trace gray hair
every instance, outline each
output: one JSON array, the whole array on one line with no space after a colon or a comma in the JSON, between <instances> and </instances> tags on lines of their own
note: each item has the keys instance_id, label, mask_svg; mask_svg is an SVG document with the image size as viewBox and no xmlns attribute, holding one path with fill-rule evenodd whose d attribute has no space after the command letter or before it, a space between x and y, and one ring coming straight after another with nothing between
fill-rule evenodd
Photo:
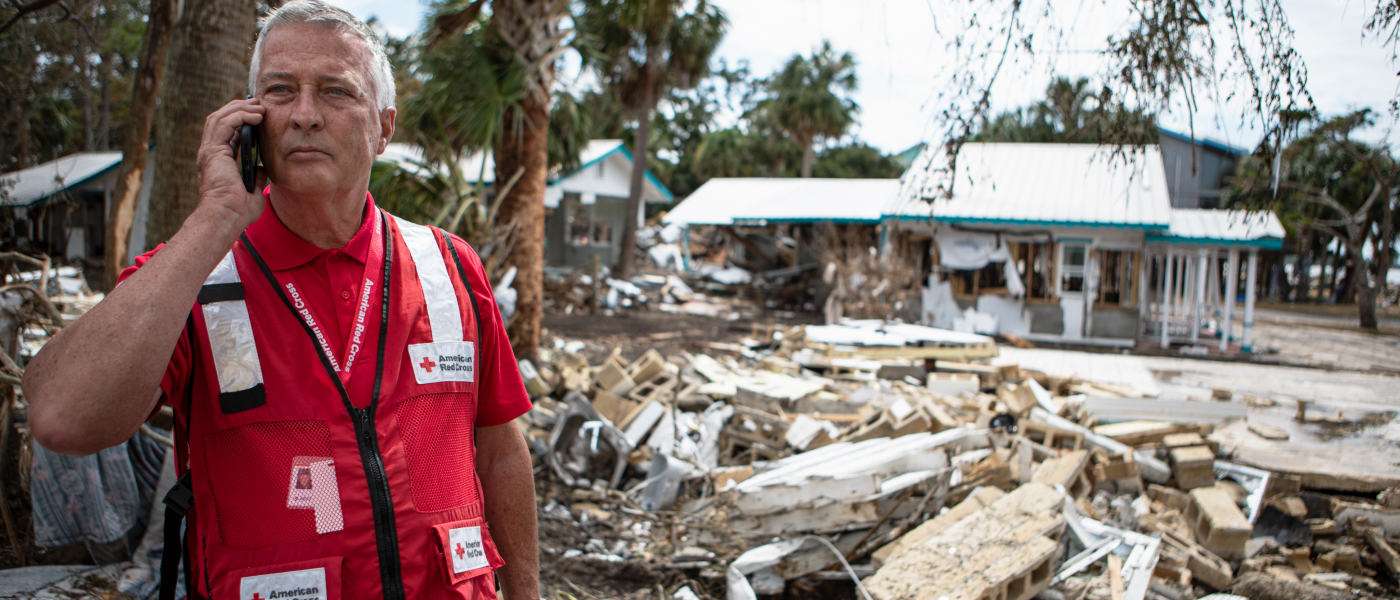
<instances>
[{"instance_id":1,"label":"gray hair","mask_svg":"<svg viewBox=\"0 0 1400 600\"><path fill-rule=\"evenodd\" d=\"M280 26L311 22L327 23L341 33L350 32L358 36L364 43L370 55L369 76L375 93L376 105L379 110L394 107L396 100L396 87L392 69L383 42L369 26L348 12L319 0L293 0L274 10L260 21L261 32L255 44L250 66L248 89L249 95L256 95L257 80L260 74L263 47L269 33Z\"/></svg>"}]
</instances>

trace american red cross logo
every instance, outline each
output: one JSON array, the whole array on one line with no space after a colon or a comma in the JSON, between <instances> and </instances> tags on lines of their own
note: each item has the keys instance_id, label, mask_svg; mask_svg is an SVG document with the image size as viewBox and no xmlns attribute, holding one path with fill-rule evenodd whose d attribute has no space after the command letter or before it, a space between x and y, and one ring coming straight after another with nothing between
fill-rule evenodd
<instances>
[{"instance_id":1,"label":"american red cross logo","mask_svg":"<svg viewBox=\"0 0 1400 600\"><path fill-rule=\"evenodd\" d=\"M425 356L419 366L423 368L426 372L431 373L433 369L436 365L430 358Z\"/></svg>"},{"instance_id":2,"label":"american red cross logo","mask_svg":"<svg viewBox=\"0 0 1400 600\"><path fill-rule=\"evenodd\" d=\"M458 543L455 551L460 561L464 556L465 550L462 544Z\"/></svg>"},{"instance_id":3,"label":"american red cross logo","mask_svg":"<svg viewBox=\"0 0 1400 600\"><path fill-rule=\"evenodd\" d=\"M259 595L256 591L253 597L253 600L265 600Z\"/></svg>"}]
</instances>

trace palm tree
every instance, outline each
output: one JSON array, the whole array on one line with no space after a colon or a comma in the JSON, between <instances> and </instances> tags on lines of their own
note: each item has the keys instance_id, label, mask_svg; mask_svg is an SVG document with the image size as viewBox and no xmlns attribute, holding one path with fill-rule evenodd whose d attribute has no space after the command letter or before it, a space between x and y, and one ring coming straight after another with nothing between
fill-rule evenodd
<instances>
[{"instance_id":1,"label":"palm tree","mask_svg":"<svg viewBox=\"0 0 1400 600\"><path fill-rule=\"evenodd\" d=\"M649 154L650 123L657 105L669 89L693 87L709 73L710 59L725 34L728 22L722 10L705 0L696 0L690 11L685 0L581 0L582 10L576 21L580 33L587 37L585 59L597 72L610 93L615 95L625 112L638 120L632 150L634 164L616 275L624 280L630 275L635 247L645 171Z\"/></svg>"},{"instance_id":2,"label":"palm tree","mask_svg":"<svg viewBox=\"0 0 1400 600\"><path fill-rule=\"evenodd\" d=\"M777 125L803 149L801 168L801 177L811 178L815 155L814 142L839 137L854 123L859 107L853 100L837 91L849 93L857 89L856 62L852 54L844 52L838 57L828 41L824 41L821 48L808 58L795 54L780 71L774 75L769 84L772 96L768 101Z\"/></svg>"},{"instance_id":3,"label":"palm tree","mask_svg":"<svg viewBox=\"0 0 1400 600\"><path fill-rule=\"evenodd\" d=\"M499 219L517 232L504 263L518 269L513 285L518 295L516 312L507 330L517 357L534 358L539 343L543 277L544 211L543 203L549 161L550 101L555 79L555 61L567 48L568 31L561 27L569 8L568 0L492 0L488 28L490 37L478 36L476 48L487 51L486 60L492 62L497 73L511 77L509 82L482 82L495 92L483 106L473 103L476 92L467 88L440 88L453 109L435 108L438 114L460 122L459 135L475 136L474 143L489 139L494 146L495 182L517 181L510 191L495 198ZM480 22L485 0L473 0L469 2L450 3L439 12L433 23L433 47Z\"/></svg>"},{"instance_id":4,"label":"palm tree","mask_svg":"<svg viewBox=\"0 0 1400 600\"><path fill-rule=\"evenodd\" d=\"M1059 129L1058 134L1064 141L1075 142L1085 127L1085 120L1089 112L1088 101L1093 97L1088 91L1089 79L1082 77L1073 81L1063 76L1057 76L1046 89L1046 100L1037 103L1036 111L1050 118Z\"/></svg>"},{"instance_id":5,"label":"palm tree","mask_svg":"<svg viewBox=\"0 0 1400 600\"><path fill-rule=\"evenodd\" d=\"M204 0L186 5L171 42L167 79L160 96L161 117L156 123L156 144L161 157L155 166L145 248L152 248L172 237L198 203L197 168L198 150L206 117L229 101L244 97L247 83L248 46L253 37L257 16L255 0Z\"/></svg>"},{"instance_id":6,"label":"palm tree","mask_svg":"<svg viewBox=\"0 0 1400 600\"><path fill-rule=\"evenodd\" d=\"M123 158L112 200L105 242L104 289L111 291L122 268L126 266L129 251L128 244L148 158L150 133L153 115L164 75L164 64L172 36L175 7L173 0L151 0L139 67L133 83L132 97L123 145Z\"/></svg>"}]
</instances>

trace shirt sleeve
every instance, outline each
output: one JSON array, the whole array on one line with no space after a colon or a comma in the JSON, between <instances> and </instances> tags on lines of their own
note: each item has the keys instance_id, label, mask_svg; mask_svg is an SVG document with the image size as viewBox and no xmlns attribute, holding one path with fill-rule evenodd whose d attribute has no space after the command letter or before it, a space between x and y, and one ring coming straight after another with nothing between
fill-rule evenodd
<instances>
[{"instance_id":1,"label":"shirt sleeve","mask_svg":"<svg viewBox=\"0 0 1400 600\"><path fill-rule=\"evenodd\" d=\"M169 404L179 410L183 400L192 369L191 354L188 332L183 329L160 383L160 387L163 396L161 402L157 404L148 419L157 413L163 405ZM137 271L157 253L164 244L151 251L135 257L134 265L123 270L118 279L118 286Z\"/></svg>"},{"instance_id":2,"label":"shirt sleeve","mask_svg":"<svg viewBox=\"0 0 1400 600\"><path fill-rule=\"evenodd\" d=\"M487 427L508 423L529 411L532 405L527 393L496 302L478 255L467 243L454 235L451 239L461 260L479 308L481 324L480 354L482 361L479 370L476 427Z\"/></svg>"}]
</instances>

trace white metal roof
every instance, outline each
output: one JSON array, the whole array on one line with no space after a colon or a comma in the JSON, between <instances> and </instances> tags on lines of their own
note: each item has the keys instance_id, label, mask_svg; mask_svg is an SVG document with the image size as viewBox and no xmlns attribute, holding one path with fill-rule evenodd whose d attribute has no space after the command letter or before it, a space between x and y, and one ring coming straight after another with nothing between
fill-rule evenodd
<instances>
[{"instance_id":1,"label":"white metal roof","mask_svg":"<svg viewBox=\"0 0 1400 600\"><path fill-rule=\"evenodd\" d=\"M483 175L482 168L485 161L485 170L482 179L485 184L494 184L495 167L492 153L488 151L473 153L459 160L458 164L462 174L467 181L475 184L478 176ZM389 143L379 159L393 161L410 170L415 170L415 163L423 162L423 153L421 147L413 144L401 143Z\"/></svg>"},{"instance_id":2,"label":"white metal roof","mask_svg":"<svg viewBox=\"0 0 1400 600\"><path fill-rule=\"evenodd\" d=\"M937 198L940 186L949 183L946 157L941 147L930 147L924 151L902 178L898 198L886 208L885 216L909 219L934 219L941 222L1000 224L1005 225L1107 227L1166 231L1170 223L1170 206L1160 149L1154 145L1137 148L1127 160L1111 157L1109 148L1091 144L1000 144L968 143L960 150L952 199Z\"/></svg>"},{"instance_id":3,"label":"white metal roof","mask_svg":"<svg viewBox=\"0 0 1400 600\"><path fill-rule=\"evenodd\" d=\"M604 161L620 161L618 165L630 170L632 160L621 140L616 139L590 140L580 154L580 167L550 182L546 191L546 206L555 207L564 192L581 191L572 188L578 187L585 191L593 191L594 185L571 186L586 172L595 168ZM475 184L479 175L485 185L494 185L495 167L493 153L489 151L476 152L462 158L458 163L465 180ZM389 143L380 159L392 161L411 171L417 171L416 164L424 160L420 146L404 143ZM648 171L643 195L646 202L669 202L672 197L671 192ZM617 190L607 190L615 194Z\"/></svg>"},{"instance_id":4,"label":"white metal roof","mask_svg":"<svg viewBox=\"0 0 1400 600\"><path fill-rule=\"evenodd\" d=\"M894 179L714 178L705 183L665 217L667 223L698 225L764 221L791 222L833 221L844 222L879 222L884 208L894 200L899 189L899 181Z\"/></svg>"},{"instance_id":5,"label":"white metal roof","mask_svg":"<svg viewBox=\"0 0 1400 600\"><path fill-rule=\"evenodd\" d=\"M77 153L55 160L0 176L0 205L15 206L26 206L81 184L119 165L123 154L118 151L107 152L85 152Z\"/></svg>"},{"instance_id":6,"label":"white metal roof","mask_svg":"<svg viewBox=\"0 0 1400 600\"><path fill-rule=\"evenodd\" d=\"M1271 211L1251 212L1228 210L1192 209L1171 209L1170 230L1164 235L1154 235L1147 238L1147 242L1156 242L1226 246L1248 246L1275 249L1279 249L1286 232L1279 218Z\"/></svg>"},{"instance_id":7,"label":"white metal roof","mask_svg":"<svg viewBox=\"0 0 1400 600\"><path fill-rule=\"evenodd\" d=\"M621 140L617 139L590 140L590 143L580 152L578 168L551 181L547 187L545 197L545 205L550 208L556 208L566 192L597 196L626 197L630 195L630 179L633 162L631 154ZM672 193L647 169L643 183L642 200L649 203L671 203L674 198Z\"/></svg>"}]
</instances>

